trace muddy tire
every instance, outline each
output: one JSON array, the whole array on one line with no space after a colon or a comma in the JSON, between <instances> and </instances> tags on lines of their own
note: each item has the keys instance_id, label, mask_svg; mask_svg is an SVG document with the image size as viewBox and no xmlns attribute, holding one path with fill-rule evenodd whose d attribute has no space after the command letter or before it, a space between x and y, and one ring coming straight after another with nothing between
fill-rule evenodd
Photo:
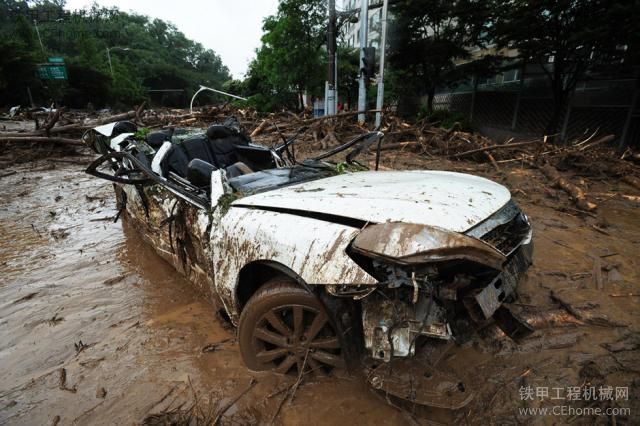
<instances>
[{"instance_id":1,"label":"muddy tire","mask_svg":"<svg viewBox=\"0 0 640 426\"><path fill-rule=\"evenodd\" d=\"M248 368L255 371L264 371L268 370L283 374L298 374L302 371L323 374L336 367L341 368L345 365L342 353L340 339L336 332L328 313L318 298L297 284L285 278L276 277L260 288L250 299L243 310L240 318L238 331L241 354Z\"/></svg>"}]
</instances>

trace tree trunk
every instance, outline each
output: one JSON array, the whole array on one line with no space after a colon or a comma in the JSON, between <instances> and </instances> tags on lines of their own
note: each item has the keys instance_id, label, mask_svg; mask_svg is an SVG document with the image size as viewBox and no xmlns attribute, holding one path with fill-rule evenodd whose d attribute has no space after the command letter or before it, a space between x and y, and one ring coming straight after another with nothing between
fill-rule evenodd
<instances>
[{"instance_id":1,"label":"tree trunk","mask_svg":"<svg viewBox=\"0 0 640 426\"><path fill-rule=\"evenodd\" d=\"M545 129L545 135L555 135L560 132L560 128L561 120L568 104L568 95L563 89L558 93L554 93L554 99L552 111L551 116L549 120ZM550 142L555 143L560 142L560 138L558 134L557 136L550 136Z\"/></svg>"},{"instance_id":2,"label":"tree trunk","mask_svg":"<svg viewBox=\"0 0 640 426\"><path fill-rule=\"evenodd\" d=\"M567 104L568 96L568 92L564 86L563 61L556 59L556 63L554 63L553 73L549 74L551 86L553 93L553 104L552 113L545 130L545 135L554 135L560 131L559 127L562 116ZM550 136L550 142L554 144L561 140L556 136Z\"/></svg>"}]
</instances>

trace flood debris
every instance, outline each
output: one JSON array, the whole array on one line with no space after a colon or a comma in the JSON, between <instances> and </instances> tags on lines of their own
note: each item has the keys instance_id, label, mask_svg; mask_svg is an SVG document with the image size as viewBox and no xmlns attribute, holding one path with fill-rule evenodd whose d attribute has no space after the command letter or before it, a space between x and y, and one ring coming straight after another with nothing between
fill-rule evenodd
<instances>
[{"instance_id":1,"label":"flood debris","mask_svg":"<svg viewBox=\"0 0 640 426\"><path fill-rule=\"evenodd\" d=\"M209 353L214 352L220 349L220 347L224 346L224 345L233 341L233 339L224 339L224 340L217 342L209 344L203 347L202 350L203 353Z\"/></svg>"},{"instance_id":2,"label":"flood debris","mask_svg":"<svg viewBox=\"0 0 640 426\"><path fill-rule=\"evenodd\" d=\"M64 318L59 316L58 317L58 313L56 313L47 321L50 326L54 326L63 321L64 321Z\"/></svg>"},{"instance_id":3,"label":"flood debris","mask_svg":"<svg viewBox=\"0 0 640 426\"><path fill-rule=\"evenodd\" d=\"M618 340L614 342L610 343L605 343L601 345L610 352L635 351L640 349L640 334L636 333L627 333Z\"/></svg>"},{"instance_id":4,"label":"flood debris","mask_svg":"<svg viewBox=\"0 0 640 426\"><path fill-rule=\"evenodd\" d=\"M277 124L254 133L266 135L275 129L282 141L275 147L253 143L238 117L230 117L222 123L210 125L203 131L172 128L139 136L138 127L133 122L117 122L97 127L83 136L86 145L102 155L87 167L88 174L114 182L118 205L161 256L205 292L238 328L238 340L244 361L251 370L298 374L298 381L288 394L291 401L305 372L323 375L334 369L355 368L370 359L388 364L403 357L411 364L423 339L453 340L460 344L472 338L475 330L492 320L513 340L523 340L534 330L508 307L518 299L517 284L532 262L532 229L528 218L503 185L469 174L428 171L375 173L355 160L371 149L376 149L375 170L379 166L384 133L376 131L361 134L336 147L330 147L336 125L348 126L341 117L317 119L293 119L299 124L327 131L318 144L327 151L304 159L295 156L300 129L288 139ZM443 384L447 376L433 371L427 388L438 382L444 390L440 397L422 395L413 402L443 407L449 387ZM410 373L387 388L398 397L409 398L401 383L410 379ZM465 137L449 130L441 137ZM460 403L469 403L471 393L465 393ZM342 309L354 311L340 321ZM332 162L336 155L344 155L344 161ZM202 351L215 351L217 346L207 346Z\"/></svg>"},{"instance_id":5,"label":"flood debris","mask_svg":"<svg viewBox=\"0 0 640 426\"><path fill-rule=\"evenodd\" d=\"M572 385L570 372L590 361L600 366L603 380L626 380L635 374L636 339L620 337L636 330L630 318L637 291L628 283L635 282L629 255L638 240L631 215L637 203L633 178L638 175L637 162L613 154L607 142L571 141L567 146L550 146L542 139L499 143L457 130L443 130L427 120L417 124L386 114L378 169L407 168L453 169L491 177L510 186L512 197L533 218L534 238L542 247L527 280L521 281L527 258L511 269L502 266L506 260L518 257L509 246L527 230L523 220L504 228L518 215L507 209L501 215L463 218L479 221L466 229L437 233L442 223L419 223L414 229L399 224L419 219L400 215L445 208L435 204L427 184L407 195L400 190L409 183L398 178L397 186L382 188L382 182L357 183L369 175L344 166L349 149L339 153L335 167L292 176L265 173L256 181L241 176L220 175L196 185L170 167L159 179L178 181L180 188L160 185L143 173L144 184L117 182L117 200L125 223L153 245L159 255L195 284L203 301L215 294L209 312L219 313L225 324L240 324L243 307L250 303L255 277L275 278L282 270L269 269L260 259L273 259L290 270L329 306L340 329L323 326L312 344L320 346L313 357L300 342L284 344L280 336L295 337L295 309L267 311L274 323L264 324L273 343L261 342L257 354L269 358L270 369L289 369L290 380L271 403L260 405L263 424L286 413L276 411L277 405L308 403L306 390L321 388L335 379L320 380L307 387L307 378L337 370L338 356L349 357L349 348L334 337L355 341L354 329L364 326L361 353L378 368L367 382L372 388L411 402L460 408L477 422L484 404L497 411L500 405L516 406L497 391L513 377L530 380L548 377ZM294 136L301 127L308 127L289 148L299 167L305 155L316 158L364 133L350 116L314 120L305 115L275 114L266 117L249 110L238 111L228 108L195 112L148 110L140 114L142 126L162 133L182 124L204 128L233 112L253 144L260 142L259 156ZM142 341L131 334L143 334L149 324L147 312L130 327L108 328L105 340L124 359L131 352L148 363L149 347L176 349L184 340L164 328ZM166 396L161 413L149 414L147 422L214 420L224 407L219 404L243 393L244 382L212 397L218 404L209 416L206 399L198 396L199 409L181 401L164 410L176 393ZM236 341L208 335L185 349L185 358L222 369ZM425 370L415 359L436 342L451 345L455 354L450 364L478 368L471 373L428 364ZM122 367L112 356L84 351L90 345L77 341L78 367L86 371ZM479 207L501 194L494 186L463 197L445 216ZM62 191L59 203L108 207L113 201L90 185L79 201ZM135 272L125 268L99 275L96 287L115 295L128 286L116 285ZM100 380L89 386L90 396L110 401L121 393L117 383ZM129 236L127 251L109 254L117 265L140 263L135 236ZM369 140L357 154L362 164L375 168L378 140ZM393 194L392 201L379 208L374 204L363 206L361 195ZM86 252L99 259L114 247L95 241ZM43 298L17 295L5 299L26 308ZM292 297L290 283L273 282L267 290ZM236 294L225 280L230 275L249 284ZM47 222L68 219L60 210L49 218L47 207L37 211ZM244 402L254 406L264 399L257 386ZM508 324L515 319L532 328L522 336ZM344 179L334 187L316 183L314 177ZM213 208L214 187L224 192L220 210ZM487 220L505 232L490 234L491 226L467 232ZM29 231L31 239L51 231L36 224ZM311 311L304 313L303 330L309 330L315 321ZM78 246L73 232L55 243ZM20 182L24 197L37 192L29 182ZM497 324L506 304L511 315L501 329ZM413 372L421 380L407 381L400 363ZM492 360L477 360L466 353L476 349ZM71 165L61 162L48 172L56 175ZM120 171L122 180L140 179L142 175ZM189 315L183 312L170 326L179 328ZM431 390L436 381L453 399ZM66 327L69 322L55 315L51 324ZM506 423L513 420L514 412L494 418ZM50 130L65 126L66 111ZM148 152L130 152L142 164ZM199 325L204 330L213 317L205 314ZM219 387L225 379L208 375L207 379ZM562 365L563 371L553 372L544 363ZM324 268L333 274L330 281L316 271ZM437 262L452 262L449 269L432 267ZM192 323L179 330L182 336L190 335ZM202 395L208 384L190 385ZM412 203L393 208L405 195ZM393 210L394 217L383 217L380 210ZM74 129L64 136L79 138L79 130ZM289 159L286 146L281 148L281 159ZM23 174L5 178L13 185ZM147 286L145 296L153 299L152 286ZM379 244L381 235L395 244ZM46 195L49 203L56 192L55 187ZM294 360L277 354L295 352ZM554 168L550 179L542 168ZM421 233L438 237L419 240ZM354 314L349 305L365 309ZM233 418L231 408L222 422ZM96 218L82 216L85 224ZM308 239L314 246L300 247ZM549 298L545 287L554 290ZM295 236L282 242L283 235Z\"/></svg>"},{"instance_id":6,"label":"flood debris","mask_svg":"<svg viewBox=\"0 0 640 426\"><path fill-rule=\"evenodd\" d=\"M556 302L570 314L574 316L577 320L583 321L589 324L604 327L626 327L629 325L610 318L607 314L601 312L599 304L590 301L586 301L582 298L578 298L578 303L574 303L568 292L557 292L551 291L550 294L551 299Z\"/></svg>"},{"instance_id":7,"label":"flood debris","mask_svg":"<svg viewBox=\"0 0 640 426\"><path fill-rule=\"evenodd\" d=\"M35 291L37 292L32 292L18 299L13 302L15 304L21 303L30 300L39 294L39 292Z\"/></svg>"},{"instance_id":8,"label":"flood debris","mask_svg":"<svg viewBox=\"0 0 640 426\"><path fill-rule=\"evenodd\" d=\"M219 425L222 419L231 407L250 392L258 382L255 378L251 377L247 385L234 396L225 403L221 405L217 395L210 394L207 399L200 398L189 377L187 383L183 387L183 391L178 393L177 397L165 408L157 412L145 416L140 424L152 426L178 425L213 426ZM164 395L162 399L153 405L149 410L151 410L160 405L172 395L178 386L176 385L170 389L168 393ZM191 390L191 397L178 403L180 395L187 389Z\"/></svg>"},{"instance_id":9,"label":"flood debris","mask_svg":"<svg viewBox=\"0 0 640 426\"><path fill-rule=\"evenodd\" d=\"M74 387L69 387L67 383L67 372L66 368L60 368L59 371L59 382L58 386L60 390L63 390L68 392L75 393L77 392L77 385L72 386Z\"/></svg>"},{"instance_id":10,"label":"flood debris","mask_svg":"<svg viewBox=\"0 0 640 426\"><path fill-rule=\"evenodd\" d=\"M122 274L115 277L110 278L104 281L103 280L103 284L109 286L120 283L121 282L127 278L127 276L126 274Z\"/></svg>"},{"instance_id":11,"label":"flood debris","mask_svg":"<svg viewBox=\"0 0 640 426\"><path fill-rule=\"evenodd\" d=\"M98 387L96 391L96 398L100 398L103 399L106 397L107 393L106 389L103 387Z\"/></svg>"}]
</instances>

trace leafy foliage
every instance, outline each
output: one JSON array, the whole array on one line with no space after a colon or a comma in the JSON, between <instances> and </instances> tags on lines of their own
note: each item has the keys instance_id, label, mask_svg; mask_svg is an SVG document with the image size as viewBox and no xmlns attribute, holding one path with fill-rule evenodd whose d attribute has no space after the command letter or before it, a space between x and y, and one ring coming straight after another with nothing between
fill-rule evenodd
<instances>
[{"instance_id":1,"label":"leafy foliage","mask_svg":"<svg viewBox=\"0 0 640 426\"><path fill-rule=\"evenodd\" d=\"M547 133L552 134L557 131L560 117L577 82L589 74L611 66L621 69L632 62L628 60L624 64L622 59L637 51L640 28L637 11L637 2L630 1L582 0L514 0L505 7L504 2L494 1L492 6L493 12L491 23L488 27L490 36L500 48L517 49L520 60L540 65L548 77L554 97L554 108L552 117L547 127Z\"/></svg>"},{"instance_id":2,"label":"leafy foliage","mask_svg":"<svg viewBox=\"0 0 640 426\"><path fill-rule=\"evenodd\" d=\"M408 101L415 100L415 94L425 93L427 97L427 109L430 114L433 110L433 98L437 88L449 85L459 80L462 76L456 67L456 63L469 57L468 47L480 43L484 23L489 12L481 1L469 0L400 0L391 6L391 12L394 17L389 39L389 64L393 71L390 75L393 79L391 84L398 93L401 100ZM413 113L416 105L406 106L401 104L398 109Z\"/></svg>"},{"instance_id":3,"label":"leafy foliage","mask_svg":"<svg viewBox=\"0 0 640 426\"><path fill-rule=\"evenodd\" d=\"M351 107L357 106L359 66L359 49L351 48L345 45L339 45L337 51L338 63L338 67L337 71L338 75L338 93L340 98L346 100L346 103Z\"/></svg>"},{"instance_id":4,"label":"leafy foliage","mask_svg":"<svg viewBox=\"0 0 640 426\"><path fill-rule=\"evenodd\" d=\"M322 0L281 0L276 15L265 18L263 26L262 46L257 50L256 59L250 64L247 81L247 90L253 94L251 101L259 110L272 110L280 108L296 108L301 105L302 95L305 91L311 95L321 95L326 71L324 56L321 49L326 39L326 2Z\"/></svg>"},{"instance_id":5,"label":"leafy foliage","mask_svg":"<svg viewBox=\"0 0 640 426\"><path fill-rule=\"evenodd\" d=\"M64 9L64 1L43 0L31 2L4 0L0 3L0 104L28 103L26 88L30 88L37 102L42 102L52 98L74 107L84 107L90 102L96 107L119 104L126 107L148 98L147 89L183 89L182 94L159 95L152 100L183 106L200 84L220 88L230 77L228 69L214 52L187 38L171 24L161 20L123 12L117 9L100 7L95 4L90 8L72 13ZM35 71L37 63L44 62L51 56L63 56L68 69L69 79L65 87L59 87L59 82L41 81L36 78ZM110 48L112 71L108 64L107 48ZM38 40L34 20L36 21L42 44ZM204 95L198 101L207 101L211 95Z\"/></svg>"}]
</instances>

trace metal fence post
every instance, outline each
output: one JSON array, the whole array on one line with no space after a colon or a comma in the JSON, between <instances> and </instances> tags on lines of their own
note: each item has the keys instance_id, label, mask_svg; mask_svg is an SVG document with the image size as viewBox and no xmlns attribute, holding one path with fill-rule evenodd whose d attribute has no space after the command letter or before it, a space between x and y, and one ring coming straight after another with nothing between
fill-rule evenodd
<instances>
[{"instance_id":1,"label":"metal fence post","mask_svg":"<svg viewBox=\"0 0 640 426\"><path fill-rule=\"evenodd\" d=\"M473 88L471 100L471 104L469 118L469 122L473 122L473 120L475 105L476 95L478 83L478 79L477 75L472 76L473 82ZM451 109L451 99L452 95L450 92L449 109Z\"/></svg>"},{"instance_id":2,"label":"metal fence post","mask_svg":"<svg viewBox=\"0 0 640 426\"><path fill-rule=\"evenodd\" d=\"M640 71L636 71L636 83L634 91L625 122L622 134L619 145L621 147L628 145L627 139L631 122L633 118L633 113L636 106L638 102L638 97L640 81L637 77L640 77Z\"/></svg>"},{"instance_id":3,"label":"metal fence post","mask_svg":"<svg viewBox=\"0 0 640 426\"><path fill-rule=\"evenodd\" d=\"M511 129L513 132L516 128L518 115L520 106L522 90L520 89L517 94L514 110L514 112L511 125Z\"/></svg>"},{"instance_id":4,"label":"metal fence post","mask_svg":"<svg viewBox=\"0 0 640 426\"><path fill-rule=\"evenodd\" d=\"M570 116L572 107L573 96L570 96L567 106L566 114L564 118L562 129L560 135L560 140L565 143L567 135L567 130Z\"/></svg>"},{"instance_id":5,"label":"metal fence post","mask_svg":"<svg viewBox=\"0 0 640 426\"><path fill-rule=\"evenodd\" d=\"M514 113L511 126L511 131L515 131L517 125L517 121L520 107L521 99L524 86L524 76L526 68L526 63L523 63L521 76L520 77L519 87L514 110Z\"/></svg>"}]
</instances>

